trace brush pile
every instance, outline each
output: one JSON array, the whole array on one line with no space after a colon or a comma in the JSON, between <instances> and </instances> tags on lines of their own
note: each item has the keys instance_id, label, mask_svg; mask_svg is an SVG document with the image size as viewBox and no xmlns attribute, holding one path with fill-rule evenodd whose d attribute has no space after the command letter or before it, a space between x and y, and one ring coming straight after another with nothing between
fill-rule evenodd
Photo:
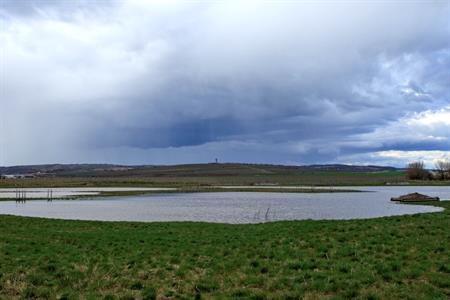
<instances>
[{"instance_id":1,"label":"brush pile","mask_svg":"<svg viewBox=\"0 0 450 300\"><path fill-rule=\"evenodd\" d=\"M417 193L412 193L404 195L397 197L395 197L391 198L391 201L408 202L415 202L434 201L438 201L440 200L439 197L433 197Z\"/></svg>"}]
</instances>

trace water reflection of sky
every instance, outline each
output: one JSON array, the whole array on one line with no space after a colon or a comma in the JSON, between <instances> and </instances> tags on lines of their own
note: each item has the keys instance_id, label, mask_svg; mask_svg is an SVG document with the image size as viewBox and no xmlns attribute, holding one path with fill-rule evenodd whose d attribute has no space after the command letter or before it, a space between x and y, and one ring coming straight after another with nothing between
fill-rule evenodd
<instances>
[{"instance_id":1,"label":"water reflection of sky","mask_svg":"<svg viewBox=\"0 0 450 300\"><path fill-rule=\"evenodd\" d=\"M273 193L251 192L203 193L175 194L159 194L142 196L120 197L115 197L108 200L60 200L51 202L43 201L29 201L23 204L17 204L13 201L0 202L0 214L70 219L117 221L197 221L227 223L253 223L282 220L321 219L356 219L440 211L441 208L429 206L399 204L390 201L391 197L411 192L418 192L444 199L450 199L450 187L349 187L355 189L364 190L373 192L351 193Z\"/></svg>"}]
</instances>

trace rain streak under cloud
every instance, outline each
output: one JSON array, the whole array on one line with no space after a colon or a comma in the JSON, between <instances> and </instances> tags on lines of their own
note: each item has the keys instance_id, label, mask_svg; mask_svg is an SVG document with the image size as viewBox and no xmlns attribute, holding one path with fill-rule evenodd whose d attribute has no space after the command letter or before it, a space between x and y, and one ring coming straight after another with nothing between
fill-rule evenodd
<instances>
[{"instance_id":1,"label":"rain streak under cloud","mask_svg":"<svg viewBox=\"0 0 450 300\"><path fill-rule=\"evenodd\" d=\"M431 165L433 160L450 156L450 33L448 1L352 1L282 2L250 1L197 2L183 1L1 1L0 8L1 91L0 106L0 165L47 163L98 162L132 164L168 164L212 161L217 157L224 162L256 162L294 164L330 163L375 164L402 166L410 160L422 159Z\"/></svg>"}]
</instances>

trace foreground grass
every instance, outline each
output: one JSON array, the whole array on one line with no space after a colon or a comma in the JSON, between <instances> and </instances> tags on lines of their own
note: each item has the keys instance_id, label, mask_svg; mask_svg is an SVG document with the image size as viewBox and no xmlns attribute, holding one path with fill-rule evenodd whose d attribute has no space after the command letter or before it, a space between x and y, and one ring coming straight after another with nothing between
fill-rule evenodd
<instances>
[{"instance_id":1,"label":"foreground grass","mask_svg":"<svg viewBox=\"0 0 450 300\"><path fill-rule=\"evenodd\" d=\"M447 209L443 212L419 215L348 221L309 221L281 222L252 225L230 225L182 222L162 223L100 222L56 220L7 216L0 216L0 298L121 299L213 298L290 299L302 298L309 299L449 299L450 292L450 202L434 203Z\"/></svg>"}]
</instances>

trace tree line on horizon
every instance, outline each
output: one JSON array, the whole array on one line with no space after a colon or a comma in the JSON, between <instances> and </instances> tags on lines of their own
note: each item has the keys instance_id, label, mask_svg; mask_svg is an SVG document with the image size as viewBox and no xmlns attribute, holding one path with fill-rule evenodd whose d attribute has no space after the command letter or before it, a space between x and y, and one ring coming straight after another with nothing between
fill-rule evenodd
<instances>
[{"instance_id":1,"label":"tree line on horizon","mask_svg":"<svg viewBox=\"0 0 450 300\"><path fill-rule=\"evenodd\" d=\"M435 169L432 171L426 169L424 161L418 161L412 162L407 165L406 171L406 175L408 179L415 180L450 180L450 160L440 160L435 162Z\"/></svg>"}]
</instances>

